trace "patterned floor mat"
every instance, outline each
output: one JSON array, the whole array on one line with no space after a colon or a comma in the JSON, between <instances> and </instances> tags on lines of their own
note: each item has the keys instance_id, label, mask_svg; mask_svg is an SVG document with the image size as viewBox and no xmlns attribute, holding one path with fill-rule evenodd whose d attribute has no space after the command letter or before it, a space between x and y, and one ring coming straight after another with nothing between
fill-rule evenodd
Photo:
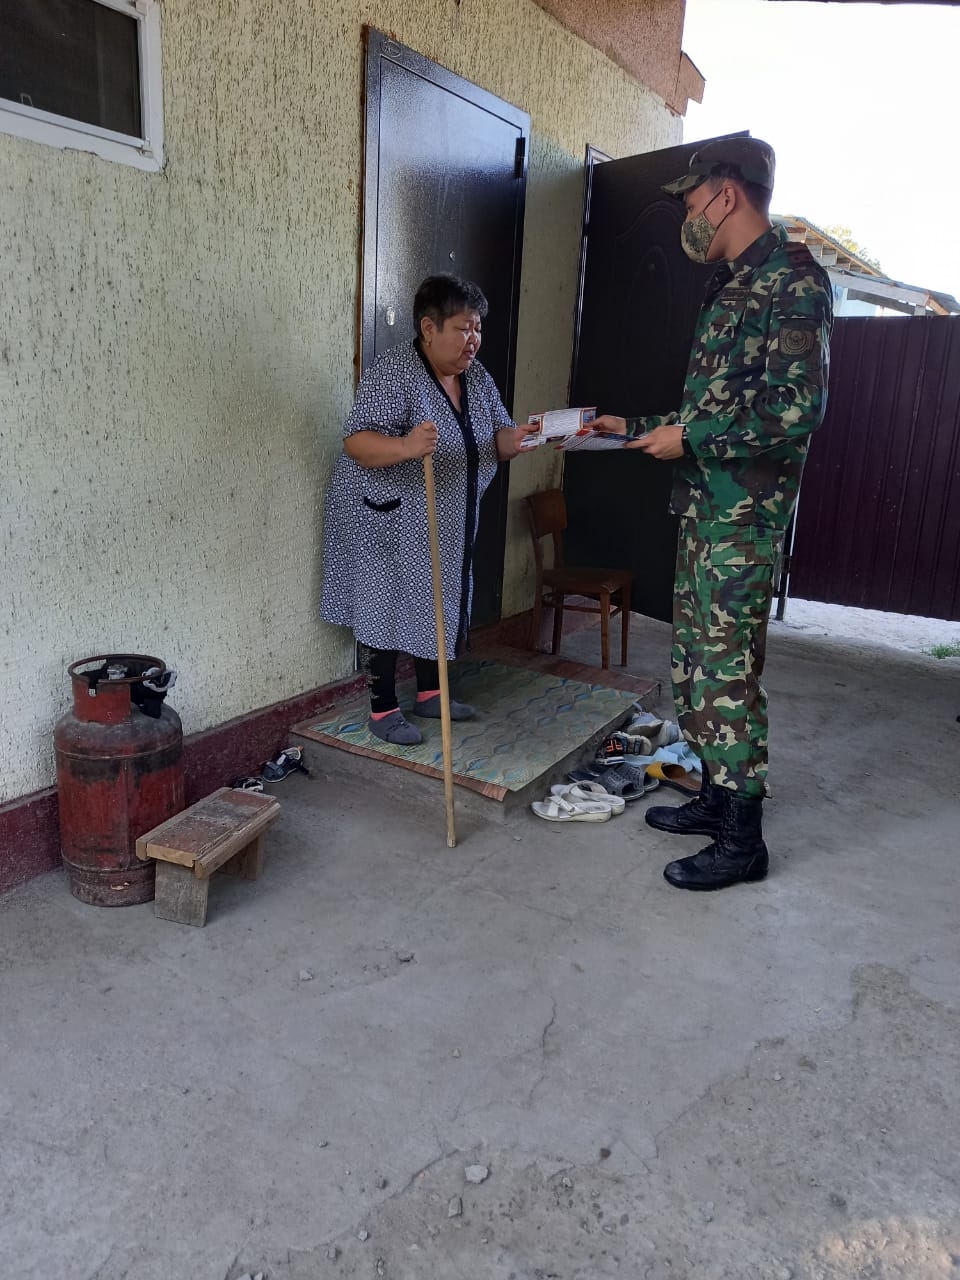
<instances>
[{"instance_id":1,"label":"patterned floor mat","mask_svg":"<svg viewBox=\"0 0 960 1280\"><path fill-rule=\"evenodd\" d=\"M484 660L468 660L451 667L451 693L457 700L473 704L478 710L477 719L453 724L453 766L457 782L498 800L532 782L628 710L635 701L636 693ZM365 756L387 758L399 765L427 775L442 777L441 729L439 721L413 718L424 737L423 744L410 747L391 746L374 737L367 728L369 702L366 695L295 728L300 735ZM415 699L412 681L399 685L400 705L407 711Z\"/></svg>"}]
</instances>

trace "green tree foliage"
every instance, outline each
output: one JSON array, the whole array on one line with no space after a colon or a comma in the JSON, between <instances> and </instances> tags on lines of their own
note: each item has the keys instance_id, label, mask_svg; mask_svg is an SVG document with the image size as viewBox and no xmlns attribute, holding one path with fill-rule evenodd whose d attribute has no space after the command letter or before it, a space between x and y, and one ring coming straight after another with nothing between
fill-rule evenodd
<instances>
[{"instance_id":1,"label":"green tree foliage","mask_svg":"<svg viewBox=\"0 0 960 1280\"><path fill-rule=\"evenodd\" d=\"M829 225L822 228L825 232L862 260L879 271L883 270L878 260L864 247L854 239L852 231L849 227L840 225Z\"/></svg>"}]
</instances>

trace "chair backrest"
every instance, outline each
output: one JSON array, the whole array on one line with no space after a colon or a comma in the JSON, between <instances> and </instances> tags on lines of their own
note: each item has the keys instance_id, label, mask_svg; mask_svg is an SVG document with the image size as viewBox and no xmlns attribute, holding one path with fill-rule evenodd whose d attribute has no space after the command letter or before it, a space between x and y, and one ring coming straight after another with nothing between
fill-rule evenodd
<instances>
[{"instance_id":1,"label":"chair backrest","mask_svg":"<svg viewBox=\"0 0 960 1280\"><path fill-rule=\"evenodd\" d=\"M543 556L541 539L546 536L550 536L553 543L553 567L561 568L564 564L562 533L567 527L567 514L563 491L558 488L529 494L526 498L538 577L543 571Z\"/></svg>"}]
</instances>

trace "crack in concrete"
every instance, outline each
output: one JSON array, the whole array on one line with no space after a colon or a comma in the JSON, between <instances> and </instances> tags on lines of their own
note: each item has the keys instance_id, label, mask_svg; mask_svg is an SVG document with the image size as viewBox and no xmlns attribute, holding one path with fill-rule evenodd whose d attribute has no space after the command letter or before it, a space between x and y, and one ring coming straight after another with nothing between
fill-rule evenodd
<instances>
[{"instance_id":1,"label":"crack in concrete","mask_svg":"<svg viewBox=\"0 0 960 1280\"><path fill-rule=\"evenodd\" d=\"M521 1105L525 1108L531 1108L535 1093L544 1082L547 1074L544 1064L550 1052L547 1043L548 1036L556 1024L558 1013L556 998L551 996L551 1011L550 1016L543 1026L539 1038L539 1049L541 1066L533 1083L527 1091ZM468 1087L461 1096L449 1118L450 1124L459 1121L463 1116L480 1114L491 1107L505 1103L506 1099L500 1098L481 1103L475 1107L465 1108L464 1105L472 1090ZM527 1049L504 1060L518 1066L523 1064L530 1054L531 1050Z\"/></svg>"},{"instance_id":2,"label":"crack in concrete","mask_svg":"<svg viewBox=\"0 0 960 1280\"><path fill-rule=\"evenodd\" d=\"M114 1257L116 1250L116 1246L111 1246L106 1256L86 1278L86 1280L104 1280L105 1274L105 1269Z\"/></svg>"},{"instance_id":3,"label":"crack in concrete","mask_svg":"<svg viewBox=\"0 0 960 1280\"><path fill-rule=\"evenodd\" d=\"M536 1080L528 1092L525 1104L526 1108L532 1108L534 1101L535 1095L546 1079L547 1074L546 1063L548 1056L547 1037L556 1023L557 1017L557 1002L555 997L551 997L551 1016L543 1027L540 1038L541 1069Z\"/></svg>"},{"instance_id":4,"label":"crack in concrete","mask_svg":"<svg viewBox=\"0 0 960 1280\"><path fill-rule=\"evenodd\" d=\"M541 1035L541 1052L544 1058L547 1053L547 1036L554 1026L557 1018L557 1002L555 997L551 997L551 1002L552 1010L550 1018L543 1028Z\"/></svg>"},{"instance_id":5,"label":"crack in concrete","mask_svg":"<svg viewBox=\"0 0 960 1280\"><path fill-rule=\"evenodd\" d=\"M78 1158L81 1154L82 1139L78 1139L77 1143L70 1145L61 1143L49 1142L23 1134L12 1133L7 1135L8 1141L35 1148L45 1153L67 1156L72 1159Z\"/></svg>"},{"instance_id":6,"label":"crack in concrete","mask_svg":"<svg viewBox=\"0 0 960 1280\"><path fill-rule=\"evenodd\" d=\"M463 869L437 885L425 896L412 905L407 915L401 919L407 920L418 917L437 895L453 887L458 887L471 878L485 863L498 854L500 850L494 850L480 856L468 867Z\"/></svg>"},{"instance_id":7,"label":"crack in concrete","mask_svg":"<svg viewBox=\"0 0 960 1280\"><path fill-rule=\"evenodd\" d=\"M551 919L560 921L567 925L572 925L579 915L579 911L572 916L550 910L542 906L524 900L518 899L499 889L487 885L483 887L483 892L511 905L534 913L541 914Z\"/></svg>"},{"instance_id":8,"label":"crack in concrete","mask_svg":"<svg viewBox=\"0 0 960 1280\"><path fill-rule=\"evenodd\" d=\"M401 1187L384 1199L391 1200L403 1196L413 1186L417 1179L424 1175L450 1156L456 1153L456 1147L445 1151L439 1137L435 1133L439 1154L415 1171Z\"/></svg>"}]
</instances>

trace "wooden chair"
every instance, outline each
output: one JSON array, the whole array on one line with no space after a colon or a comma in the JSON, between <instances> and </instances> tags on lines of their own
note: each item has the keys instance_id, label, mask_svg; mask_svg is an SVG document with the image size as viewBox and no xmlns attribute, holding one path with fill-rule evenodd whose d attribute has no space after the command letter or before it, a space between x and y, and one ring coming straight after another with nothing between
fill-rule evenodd
<instances>
[{"instance_id":1,"label":"wooden chair","mask_svg":"<svg viewBox=\"0 0 960 1280\"><path fill-rule=\"evenodd\" d=\"M600 614L602 668L610 668L609 627L611 614L621 614L621 666L627 664L631 593L633 573L628 570L587 567L567 567L564 560L562 535L568 524L564 494L559 488L531 494L526 498L536 565L536 597L533 611L531 648L538 647L543 605L554 608L552 654L559 652L564 610ZM547 535L553 539L553 568L545 568L542 541ZM564 599L569 595L598 598L598 605L567 604Z\"/></svg>"}]
</instances>

